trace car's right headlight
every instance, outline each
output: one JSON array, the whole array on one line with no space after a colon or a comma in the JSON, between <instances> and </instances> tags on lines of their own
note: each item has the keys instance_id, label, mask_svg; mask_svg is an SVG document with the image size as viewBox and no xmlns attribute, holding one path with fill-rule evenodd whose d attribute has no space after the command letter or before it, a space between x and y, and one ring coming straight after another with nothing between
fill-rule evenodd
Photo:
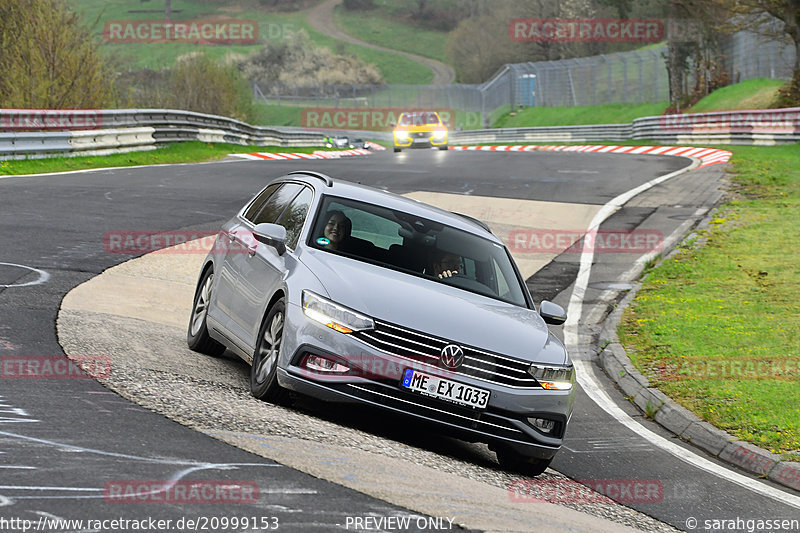
<instances>
[{"instance_id":1,"label":"car's right headlight","mask_svg":"<svg viewBox=\"0 0 800 533\"><path fill-rule=\"evenodd\" d=\"M398 131L394 131L394 134L397 139L402 140L408 139L409 135L407 131L401 130L396 130Z\"/></svg>"},{"instance_id":2,"label":"car's right headlight","mask_svg":"<svg viewBox=\"0 0 800 533\"><path fill-rule=\"evenodd\" d=\"M539 364L533 363L528 370L528 371L539 383L543 388L550 390L567 390L571 389L575 381L575 371L574 366L556 366Z\"/></svg>"},{"instance_id":3,"label":"car's right headlight","mask_svg":"<svg viewBox=\"0 0 800 533\"><path fill-rule=\"evenodd\" d=\"M303 310L306 316L313 320L342 333L350 333L363 330L374 329L374 321L370 318L355 311L324 298L308 290L302 291L302 300Z\"/></svg>"}]
</instances>

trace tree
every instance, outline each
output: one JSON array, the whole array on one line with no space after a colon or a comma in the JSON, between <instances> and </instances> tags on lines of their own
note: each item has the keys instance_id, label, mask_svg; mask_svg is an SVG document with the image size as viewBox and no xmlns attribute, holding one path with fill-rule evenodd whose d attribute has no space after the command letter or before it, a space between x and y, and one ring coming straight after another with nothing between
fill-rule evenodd
<instances>
[{"instance_id":1,"label":"tree","mask_svg":"<svg viewBox=\"0 0 800 533\"><path fill-rule=\"evenodd\" d=\"M0 3L0 107L60 109L71 108L109 108L115 101L113 72L99 53L96 44L86 28L82 27L76 14L68 9L63 1L56 0L18 0Z\"/></svg>"}]
</instances>

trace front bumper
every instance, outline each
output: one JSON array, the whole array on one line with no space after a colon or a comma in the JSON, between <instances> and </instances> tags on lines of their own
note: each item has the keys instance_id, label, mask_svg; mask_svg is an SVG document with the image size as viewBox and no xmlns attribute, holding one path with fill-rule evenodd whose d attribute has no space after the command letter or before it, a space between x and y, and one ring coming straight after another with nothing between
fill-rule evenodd
<instances>
[{"instance_id":1,"label":"front bumper","mask_svg":"<svg viewBox=\"0 0 800 533\"><path fill-rule=\"evenodd\" d=\"M398 137L396 131L393 136L394 140L394 146L397 148L426 148L447 146L448 140L448 135L446 134L441 137L433 138L433 132L428 131L424 132L407 132L409 136Z\"/></svg>"},{"instance_id":2,"label":"front bumper","mask_svg":"<svg viewBox=\"0 0 800 533\"><path fill-rule=\"evenodd\" d=\"M326 401L365 404L436 425L441 430L467 441L504 444L527 456L545 459L551 459L561 447L574 400L574 389L567 391L550 391L542 389L523 389L498 385L463 375L443 377L492 391L488 406L482 410L471 409L409 391L400 386L403 369L411 367L442 376L442 369L386 354L349 335L339 333L306 318L299 306L289 304L277 380L285 388ZM309 354L333 358L339 361L370 362L368 370L365 366L351 375L333 375L316 372L300 366L302 360ZM527 420L532 417L546 418L556 423L550 435L534 428Z\"/></svg>"}]
</instances>

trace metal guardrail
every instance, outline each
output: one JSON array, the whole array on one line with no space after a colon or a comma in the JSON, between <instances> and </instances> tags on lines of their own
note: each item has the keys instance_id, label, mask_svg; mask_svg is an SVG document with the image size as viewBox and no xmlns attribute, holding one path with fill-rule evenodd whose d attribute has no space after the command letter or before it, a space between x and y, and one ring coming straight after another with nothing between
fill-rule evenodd
<instances>
[{"instance_id":1,"label":"metal guardrail","mask_svg":"<svg viewBox=\"0 0 800 533\"><path fill-rule=\"evenodd\" d=\"M288 147L322 146L325 134L293 128L259 127L225 117L178 110L144 109L112 110L9 110L0 110L0 159L38 158L59 155L102 155L129 151L154 149L158 144L179 141L195 140L257 146L274 145Z\"/></svg>"},{"instance_id":2,"label":"metal guardrail","mask_svg":"<svg viewBox=\"0 0 800 533\"><path fill-rule=\"evenodd\" d=\"M46 157L60 155L103 155L128 151L154 149L158 144L189 140L259 146L276 145L285 147L322 146L327 132L305 130L297 128L257 127L226 117L174 110L143 109L86 111L70 110L0 110L0 159L18 159ZM450 143L454 145L485 143L584 143L608 141L644 140L684 144L747 144L762 145L800 142L800 108L770 110L722 112L644 117L627 124L472 130L451 133ZM350 132L346 135L391 141L391 132Z\"/></svg>"},{"instance_id":3,"label":"metal guardrail","mask_svg":"<svg viewBox=\"0 0 800 533\"><path fill-rule=\"evenodd\" d=\"M456 145L499 142L512 143L551 142L587 142L641 140L683 144L734 144L767 145L793 143L800 141L800 107L769 110L718 112L691 114L665 115L639 118L628 124L477 130L458 132L451 134L450 143Z\"/></svg>"}]
</instances>

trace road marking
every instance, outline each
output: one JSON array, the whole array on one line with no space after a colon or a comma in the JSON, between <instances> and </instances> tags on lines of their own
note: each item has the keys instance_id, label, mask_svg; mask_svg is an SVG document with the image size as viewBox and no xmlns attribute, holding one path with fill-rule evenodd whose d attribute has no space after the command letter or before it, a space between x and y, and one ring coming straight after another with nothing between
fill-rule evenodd
<instances>
[{"instance_id":1,"label":"road marking","mask_svg":"<svg viewBox=\"0 0 800 533\"><path fill-rule=\"evenodd\" d=\"M42 270L27 266L17 264L0 262L0 265L15 267L26 269L39 274L39 278L36 280L22 284L0 284L0 288L21 287L37 285L42 284L49 280L50 274Z\"/></svg>"},{"instance_id":2,"label":"road marking","mask_svg":"<svg viewBox=\"0 0 800 533\"><path fill-rule=\"evenodd\" d=\"M728 469L698 455L693 451L678 445L649 430L634 420L617 405L604 390L595 376L591 363L585 360L575 360L578 381L588 396L600 407L620 423L649 442L685 462L754 492L800 509L800 498ZM568 318L564 327L565 344L570 348L579 347L578 325L581 318L583 302L587 289L593 261L594 251L590 249L581 253L580 266L568 307ZM673 177L695 169L700 166L700 161L695 158L690 166L654 179L617 196L604 205L594 218L588 228L587 233L596 234L602 222L635 196Z\"/></svg>"}]
</instances>

